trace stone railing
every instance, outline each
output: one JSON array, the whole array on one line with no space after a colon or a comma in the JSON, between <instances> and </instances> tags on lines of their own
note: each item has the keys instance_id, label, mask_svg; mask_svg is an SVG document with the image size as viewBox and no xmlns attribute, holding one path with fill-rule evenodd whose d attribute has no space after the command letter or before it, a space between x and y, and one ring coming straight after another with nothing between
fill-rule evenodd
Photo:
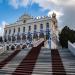
<instances>
[{"instance_id":1,"label":"stone railing","mask_svg":"<svg viewBox=\"0 0 75 75\"><path fill-rule=\"evenodd\" d=\"M37 47L38 45L44 41L44 39L42 38L37 41L33 42L33 47Z\"/></svg>"},{"instance_id":2,"label":"stone railing","mask_svg":"<svg viewBox=\"0 0 75 75\"><path fill-rule=\"evenodd\" d=\"M68 48L73 55L75 56L75 45L69 41L68 42Z\"/></svg>"}]
</instances>

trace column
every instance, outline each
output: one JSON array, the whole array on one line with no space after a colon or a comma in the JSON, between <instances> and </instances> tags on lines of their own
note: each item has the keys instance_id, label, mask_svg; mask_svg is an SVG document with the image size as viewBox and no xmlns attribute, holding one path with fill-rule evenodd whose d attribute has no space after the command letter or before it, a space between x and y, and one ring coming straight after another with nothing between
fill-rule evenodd
<instances>
[{"instance_id":1,"label":"column","mask_svg":"<svg viewBox=\"0 0 75 75\"><path fill-rule=\"evenodd\" d=\"M20 36L21 40L21 45L22 43L22 35Z\"/></svg>"},{"instance_id":2,"label":"column","mask_svg":"<svg viewBox=\"0 0 75 75\"><path fill-rule=\"evenodd\" d=\"M38 38L39 40L39 35L40 33L38 31Z\"/></svg>"},{"instance_id":3,"label":"column","mask_svg":"<svg viewBox=\"0 0 75 75\"><path fill-rule=\"evenodd\" d=\"M32 42L33 40L33 33L32 35Z\"/></svg>"},{"instance_id":4,"label":"column","mask_svg":"<svg viewBox=\"0 0 75 75\"><path fill-rule=\"evenodd\" d=\"M27 40L27 33L26 35L26 42Z\"/></svg>"},{"instance_id":5,"label":"column","mask_svg":"<svg viewBox=\"0 0 75 75\"><path fill-rule=\"evenodd\" d=\"M15 43L17 43L17 35L14 37L16 38Z\"/></svg>"}]
</instances>

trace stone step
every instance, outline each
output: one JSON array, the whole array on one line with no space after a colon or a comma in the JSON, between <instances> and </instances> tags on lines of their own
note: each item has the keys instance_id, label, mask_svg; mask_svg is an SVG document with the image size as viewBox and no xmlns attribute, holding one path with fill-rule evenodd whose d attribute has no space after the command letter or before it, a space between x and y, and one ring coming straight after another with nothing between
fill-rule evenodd
<instances>
[{"instance_id":1,"label":"stone step","mask_svg":"<svg viewBox=\"0 0 75 75\"><path fill-rule=\"evenodd\" d=\"M60 49L59 51L63 64L67 75L75 75L75 55L74 57L68 49Z\"/></svg>"}]
</instances>

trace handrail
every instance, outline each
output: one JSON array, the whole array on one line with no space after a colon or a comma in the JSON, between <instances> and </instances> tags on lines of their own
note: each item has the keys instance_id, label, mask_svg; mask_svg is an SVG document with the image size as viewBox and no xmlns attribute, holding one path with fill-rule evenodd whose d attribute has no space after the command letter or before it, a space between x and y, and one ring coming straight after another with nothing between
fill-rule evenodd
<instances>
[{"instance_id":1,"label":"handrail","mask_svg":"<svg viewBox=\"0 0 75 75\"><path fill-rule=\"evenodd\" d=\"M37 41L33 43L33 47L36 47L44 41L44 39L42 38Z\"/></svg>"}]
</instances>

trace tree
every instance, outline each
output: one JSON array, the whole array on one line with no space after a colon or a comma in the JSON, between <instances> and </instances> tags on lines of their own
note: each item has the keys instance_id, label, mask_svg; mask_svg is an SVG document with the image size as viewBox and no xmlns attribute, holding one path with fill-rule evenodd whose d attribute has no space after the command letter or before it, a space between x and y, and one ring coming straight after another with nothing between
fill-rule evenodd
<instances>
[{"instance_id":1,"label":"tree","mask_svg":"<svg viewBox=\"0 0 75 75\"><path fill-rule=\"evenodd\" d=\"M70 29L69 27L65 26L62 30L60 34L59 35L59 41L62 46L62 47L66 47L67 49L68 45L68 40L72 42L72 43L75 42L75 31Z\"/></svg>"}]
</instances>

